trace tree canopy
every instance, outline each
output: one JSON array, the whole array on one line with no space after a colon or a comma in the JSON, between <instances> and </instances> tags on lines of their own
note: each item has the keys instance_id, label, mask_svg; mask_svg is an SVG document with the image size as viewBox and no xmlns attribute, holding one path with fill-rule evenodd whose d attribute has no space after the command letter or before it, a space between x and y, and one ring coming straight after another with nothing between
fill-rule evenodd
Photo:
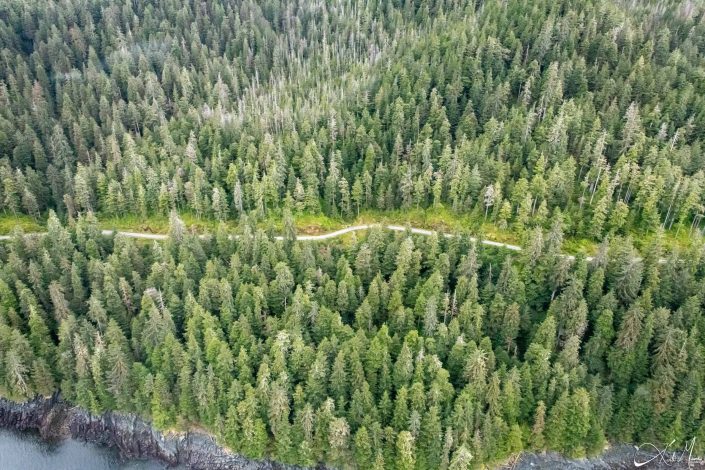
<instances>
[{"instance_id":1,"label":"tree canopy","mask_svg":"<svg viewBox=\"0 0 705 470\"><path fill-rule=\"evenodd\" d=\"M671 229L690 234L700 230L704 208L705 61L701 50L705 34L702 7L692 2L522 1L417 0L380 2L376 0L191 2L103 1L5 1L0 13L0 211L43 217L51 208L64 218L91 211L107 216L168 214L172 210L189 211L199 217L221 220L247 213L258 219L280 211L286 203L293 211L353 218L359 211L443 207L488 221L521 234L546 225L548 217L559 210L566 215L566 235L601 241L602 237Z\"/></svg>"},{"instance_id":2,"label":"tree canopy","mask_svg":"<svg viewBox=\"0 0 705 470\"><path fill-rule=\"evenodd\" d=\"M703 454L705 259L701 242L666 253L662 233L701 237L705 206L705 42L705 8L695 1L549 0L184 0L7 0L0 3L0 210L3 218L46 220L46 235L16 236L0 245L0 395L17 401L60 391L66 399L95 413L113 409L145 417L160 429L200 427L240 454L306 466L322 463L341 468L460 469L497 462L524 449L581 456L601 450L607 442L694 442ZM445 237L371 231L321 243L296 241L296 217L326 215L349 221L365 213L415 210L456 214L516 235L525 249L511 254L475 245L468 233ZM150 243L100 234L99 218L169 216L169 239ZM561 247L567 239L600 243L594 258L562 256ZM186 213L218 225L212 234L196 237L177 216ZM281 241L262 230L262 221L282 219Z\"/></svg>"},{"instance_id":3,"label":"tree canopy","mask_svg":"<svg viewBox=\"0 0 705 470\"><path fill-rule=\"evenodd\" d=\"M607 442L670 442L705 436L701 406L703 395L705 250L693 250L667 261L624 273L629 239L614 239L603 258L570 260L564 277L554 280L549 277L565 259L553 251L548 235L536 258L478 246L468 235L442 239L374 229L362 236L322 243L275 240L253 227L244 227L240 237L198 237L187 231L160 243L100 235L94 217L80 217L67 228L52 213L47 236L16 237L0 249L0 394L18 401L60 390L65 398L96 413L114 409L143 416L162 429L202 426L235 451L253 458L267 457L304 466L322 462L341 468L460 468L499 461L523 449L554 449L574 457L600 451ZM636 286L625 295L621 288L625 281Z\"/></svg>"}]
</instances>

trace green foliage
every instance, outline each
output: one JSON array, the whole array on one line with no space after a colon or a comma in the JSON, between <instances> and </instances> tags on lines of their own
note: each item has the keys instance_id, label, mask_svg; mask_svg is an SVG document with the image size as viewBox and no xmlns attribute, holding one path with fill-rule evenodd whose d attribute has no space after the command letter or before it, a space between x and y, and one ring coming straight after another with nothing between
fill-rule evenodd
<instances>
[{"instance_id":1,"label":"green foliage","mask_svg":"<svg viewBox=\"0 0 705 470\"><path fill-rule=\"evenodd\" d=\"M468 236L443 239L380 231L329 244L275 240L249 226L228 244L182 232L175 217L171 231L180 241L149 245L129 238L100 236L95 219L79 217L70 230L53 221L49 235L39 239L19 238L0 246L0 309L0 393L16 401L60 390L66 398L97 413L111 408L149 418L160 429L203 426L242 455L304 465L322 462L342 467L461 468L499 461L524 449L553 449L575 457L601 451L606 441L682 441L701 432L702 374L702 250L693 250L678 258L632 274L628 290L622 285L632 248L628 240L615 239L606 249L606 256L589 263L573 259L548 283L532 284L542 271L564 259L555 255L551 234L541 234L542 245L535 255L511 258L504 252L478 247ZM660 282L647 284L642 278L644 270ZM85 266L63 273L55 266ZM380 270L372 277L366 264Z\"/></svg>"},{"instance_id":2,"label":"green foliage","mask_svg":"<svg viewBox=\"0 0 705 470\"><path fill-rule=\"evenodd\" d=\"M288 211L304 217L348 220L370 212L411 211L460 215L482 231L521 238L534 227L546 227L547 217L561 210L568 238L579 244L629 232L645 236L668 229L674 244L701 231L705 191L705 161L702 157L705 100L704 61L697 38L704 37L701 6L683 8L670 0L661 8L680 12L653 22L653 4L616 5L604 0L581 2L487 2L479 9L474 2L413 1L384 4L345 0L337 7L304 1L294 7L280 0L264 6L252 1L188 3L185 10L175 5L122 0L113 5L95 5L88 16L82 2L33 1L3 5L0 26L0 49L7 51L0 74L0 210L0 234L20 224L25 231L37 230L36 220L52 209L68 220L80 213L99 212L111 228L119 225L156 230L173 209L190 216L195 226L211 228L242 216L288 218Z\"/></svg>"},{"instance_id":3,"label":"green foliage","mask_svg":"<svg viewBox=\"0 0 705 470\"><path fill-rule=\"evenodd\" d=\"M101 2L30 0L0 4L0 233L38 231L46 216L46 237L15 237L0 246L0 395L18 401L59 391L69 400L96 413L111 409L143 416L162 429L201 426L243 455L297 464L365 468L469 468L501 461L525 448L580 456L599 451L606 441L679 442L702 435L705 256L699 241L705 204L705 96L702 6L670 2L548 1L303 1ZM326 243L295 242L295 232L329 230L354 221L411 224L459 233L452 238L373 230ZM110 227L169 233L168 241L149 243L99 234ZM517 257L485 249L465 235L470 232L526 247ZM565 248L594 254L591 261L560 256Z\"/></svg>"}]
</instances>

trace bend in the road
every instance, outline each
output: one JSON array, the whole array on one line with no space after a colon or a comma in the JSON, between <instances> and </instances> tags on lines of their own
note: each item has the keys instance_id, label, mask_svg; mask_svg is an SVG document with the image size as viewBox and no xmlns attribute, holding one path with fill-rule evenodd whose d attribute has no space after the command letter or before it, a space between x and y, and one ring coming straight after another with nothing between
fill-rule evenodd
<instances>
[{"instance_id":1,"label":"bend in the road","mask_svg":"<svg viewBox=\"0 0 705 470\"><path fill-rule=\"evenodd\" d=\"M408 231L414 234L428 236L435 234L448 238L456 236L450 233L444 233L426 229L396 225L366 224L347 227L336 231L315 235L296 235L297 241L317 241L335 238L352 232L369 230L374 227L379 227L389 230L403 232ZM166 240L169 236L165 234L158 234L117 230L101 230L102 235L107 236L118 235L131 238L151 240ZM522 251L520 246L484 239L479 242L485 245L502 248L514 251ZM0 235L0 241L6 241L11 239L12 235ZM45 232L40 232L36 233L29 233L25 235L37 236L45 234ZM278 240L283 240L284 236L275 236L274 238ZM206 238L210 235L204 234L198 236L202 238ZM471 237L471 240L478 241L477 237ZM566 255L573 259L573 255ZM593 258L587 257L588 261Z\"/></svg>"},{"instance_id":2,"label":"bend in the road","mask_svg":"<svg viewBox=\"0 0 705 470\"><path fill-rule=\"evenodd\" d=\"M380 227L384 229L403 232L408 231L414 234L428 236L435 234L448 238L456 236L450 233L446 233L425 229L395 225L366 224L347 227L333 232L316 235L297 235L295 240L302 241L320 241L335 238L352 232L369 230L374 227ZM105 236L109 236L116 235L139 239L152 240L166 240L169 236L165 234L159 234L114 230L102 230L101 233ZM474 237L470 239L485 245L515 251L522 251L522 247L514 245L486 239L479 240ZM6 241L11 239L12 235L0 235L0 241ZM45 234L45 232L25 234L37 236ZM566 258L574 260L575 256L565 254ZM278 240L283 240L284 236L275 236L274 238ZM586 261L593 261L593 257L587 256ZM203 234L199 238L206 238L211 235ZM666 263L665 259L661 258L658 263Z\"/></svg>"}]
</instances>

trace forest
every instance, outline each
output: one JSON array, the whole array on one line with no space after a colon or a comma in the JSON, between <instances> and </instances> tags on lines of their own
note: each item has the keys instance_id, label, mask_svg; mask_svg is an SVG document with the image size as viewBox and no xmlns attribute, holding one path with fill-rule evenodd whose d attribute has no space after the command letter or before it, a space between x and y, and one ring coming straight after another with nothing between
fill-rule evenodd
<instances>
[{"instance_id":1,"label":"forest","mask_svg":"<svg viewBox=\"0 0 705 470\"><path fill-rule=\"evenodd\" d=\"M600 241L606 236L668 232L700 236L705 208L705 75L703 7L691 2L434 0L236 1L176 2L77 0L65 1L11 0L0 6L0 212L10 216L24 214L43 222L52 209L64 220L89 211L105 217L167 215L174 210L213 220L228 220L246 214L260 220L280 213L285 203L296 212L352 218L361 211L441 207L487 221L522 238L533 227L548 229L548 220L556 211L564 214L567 236Z\"/></svg>"},{"instance_id":2,"label":"forest","mask_svg":"<svg viewBox=\"0 0 705 470\"><path fill-rule=\"evenodd\" d=\"M582 256L571 262L560 253L564 221L556 218L544 241L519 254L478 246L466 236L427 237L376 230L324 243L274 240L246 223L238 239L223 230L205 239L192 235L174 215L168 241L152 242L101 235L92 216L82 217L67 228L52 214L46 237L18 237L0 246L0 394L18 401L60 390L65 398L96 413L114 409L149 418L159 430L203 426L229 448L246 456L304 465L324 462L337 468L463 469L504 460L522 450L555 449L571 457L599 452L607 442L675 442L677 447L696 437L694 452L704 453L705 425L703 421L705 248L659 263L657 255L638 260L629 239L617 238L602 245L601 255L588 264Z\"/></svg>"},{"instance_id":3,"label":"forest","mask_svg":"<svg viewBox=\"0 0 705 470\"><path fill-rule=\"evenodd\" d=\"M462 469L502 464L521 452L553 450L572 458L600 453L608 444L650 442L681 447L695 439L694 454L705 455L705 243L705 6L690 0L263 0L7 0L0 3L0 230L14 234L0 243L0 396L16 401L55 394L96 414L111 410L140 416L164 431L205 430L230 450L249 457L305 466L397 470ZM364 215L414 212L467 221L449 237L373 229L321 242L296 241L297 219L325 217L352 223ZM103 220L147 220L168 219L168 240L148 241L101 233ZM510 235L523 249L513 252L476 244L476 224ZM589 241L591 255L566 256L566 245ZM186 220L207 221L214 230L197 234ZM23 234L21 221L32 220L45 234ZM275 219L282 231L262 227Z\"/></svg>"}]
</instances>

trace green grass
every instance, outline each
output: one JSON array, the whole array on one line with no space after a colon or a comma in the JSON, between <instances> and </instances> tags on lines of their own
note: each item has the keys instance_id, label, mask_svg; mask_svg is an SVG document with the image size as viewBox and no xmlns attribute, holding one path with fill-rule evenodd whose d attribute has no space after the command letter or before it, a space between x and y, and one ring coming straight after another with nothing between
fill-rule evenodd
<instances>
[{"instance_id":1,"label":"green grass","mask_svg":"<svg viewBox=\"0 0 705 470\"><path fill-rule=\"evenodd\" d=\"M598 244L591 240L583 238L576 238L574 237L565 239L563 245L563 250L567 253L571 254L576 255L580 253L590 256L592 256L596 254L598 250Z\"/></svg>"},{"instance_id":2,"label":"green grass","mask_svg":"<svg viewBox=\"0 0 705 470\"><path fill-rule=\"evenodd\" d=\"M133 214L119 217L104 217L98 216L99 223L98 224L101 229L109 229L139 232L154 233L166 233L169 228L169 217L158 215L150 216L146 218ZM201 218L197 218L193 213L185 212L178 215L188 228L199 233L215 231L219 224L217 220ZM236 224L234 220L226 221L229 226L234 227Z\"/></svg>"},{"instance_id":3,"label":"green grass","mask_svg":"<svg viewBox=\"0 0 705 470\"><path fill-rule=\"evenodd\" d=\"M98 224L101 229L115 229L153 233L162 233L168 231L169 221L167 217L155 216L144 218L134 215L118 217L98 218L99 222Z\"/></svg>"},{"instance_id":4,"label":"green grass","mask_svg":"<svg viewBox=\"0 0 705 470\"><path fill-rule=\"evenodd\" d=\"M16 228L20 228L25 233L41 231L45 230L45 224L37 221L33 218L26 215L20 215L0 214L0 234L11 234Z\"/></svg>"},{"instance_id":5,"label":"green grass","mask_svg":"<svg viewBox=\"0 0 705 470\"><path fill-rule=\"evenodd\" d=\"M344 219L334 218L321 214L296 214L294 215L297 232L303 234L316 234L333 231L349 225L355 225L355 223ZM260 222L258 226L265 230L272 230L278 233L282 232L284 226L281 214L276 214Z\"/></svg>"},{"instance_id":6,"label":"green grass","mask_svg":"<svg viewBox=\"0 0 705 470\"><path fill-rule=\"evenodd\" d=\"M693 246L694 243L702 243L701 239L692 237L686 227L679 230L674 228L663 233L661 241L664 251L668 252L676 250L683 251ZM632 232L631 234L635 247L641 251L648 248L654 244L658 236L657 233Z\"/></svg>"}]
</instances>

